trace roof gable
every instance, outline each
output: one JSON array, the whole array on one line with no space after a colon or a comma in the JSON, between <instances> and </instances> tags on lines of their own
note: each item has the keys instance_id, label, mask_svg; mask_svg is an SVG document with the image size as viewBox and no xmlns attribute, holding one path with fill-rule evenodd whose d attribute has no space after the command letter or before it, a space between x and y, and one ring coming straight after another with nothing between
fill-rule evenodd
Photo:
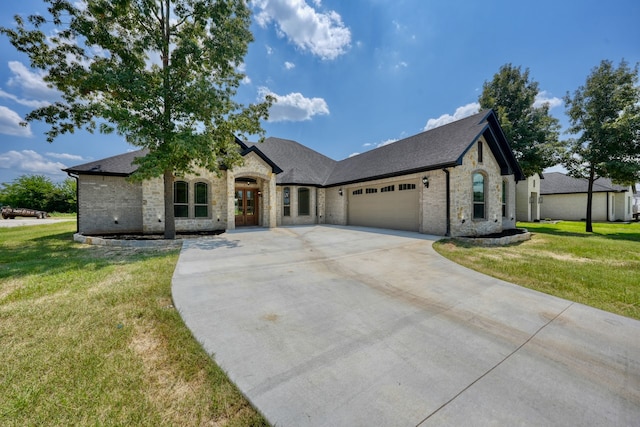
<instances>
[{"instance_id":1,"label":"roof gable","mask_svg":"<svg viewBox=\"0 0 640 427\"><path fill-rule=\"evenodd\" d=\"M295 141L271 137L260 143L246 143L247 147L258 149L274 162L282 167L283 173L277 176L276 180L277 184L295 184L321 186L324 184L337 162Z\"/></svg>"},{"instance_id":2,"label":"roof gable","mask_svg":"<svg viewBox=\"0 0 640 427\"><path fill-rule=\"evenodd\" d=\"M344 160L340 161L325 184L336 185L400 175L460 165L465 154L483 134L501 168L502 174L515 174L517 180L525 179L492 110L485 110L474 115L418 134Z\"/></svg>"}]
</instances>

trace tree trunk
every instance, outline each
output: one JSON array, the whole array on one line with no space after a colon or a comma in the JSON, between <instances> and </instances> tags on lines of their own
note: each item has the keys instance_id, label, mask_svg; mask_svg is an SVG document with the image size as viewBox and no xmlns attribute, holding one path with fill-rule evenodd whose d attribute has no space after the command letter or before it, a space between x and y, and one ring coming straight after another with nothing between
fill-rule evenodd
<instances>
[{"instance_id":1,"label":"tree trunk","mask_svg":"<svg viewBox=\"0 0 640 427\"><path fill-rule=\"evenodd\" d=\"M587 204L586 221L586 232L590 233L593 232L592 221L592 208L593 190L593 186L595 179L595 172L593 168L591 168L588 180Z\"/></svg>"},{"instance_id":2,"label":"tree trunk","mask_svg":"<svg viewBox=\"0 0 640 427\"><path fill-rule=\"evenodd\" d=\"M173 240L176 236L175 223L175 219L173 203L173 189L174 177L172 171L168 169L164 171L163 179L164 178L164 214L165 219L164 238Z\"/></svg>"}]
</instances>

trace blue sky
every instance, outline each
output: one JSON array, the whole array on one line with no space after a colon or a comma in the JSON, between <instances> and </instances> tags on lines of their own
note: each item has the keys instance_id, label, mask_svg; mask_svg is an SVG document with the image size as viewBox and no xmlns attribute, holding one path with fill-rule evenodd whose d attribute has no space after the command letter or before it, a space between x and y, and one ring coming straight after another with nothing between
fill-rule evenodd
<instances>
[{"instance_id":1,"label":"blue sky","mask_svg":"<svg viewBox=\"0 0 640 427\"><path fill-rule=\"evenodd\" d=\"M254 11L252 29L255 38L243 65L246 77L236 99L245 103L254 102L266 93L273 94L277 99L268 122L263 123L268 135L295 140L337 160L392 142L477 111L477 100L484 82L491 79L502 65L508 63L530 69L531 77L538 82L541 90L540 102L550 102L552 114L567 126L562 97L582 85L593 68L604 58L618 63L623 58L632 64L640 62L640 4L637 0L611 0L607 2L588 0L561 1L450 0L254 0L249 3ZM132 149L121 136L80 133L61 137L49 145L43 135L47 125L33 122L27 129L16 124L32 109L56 98L56 93L43 84L41 74L29 68L27 59L2 38L0 45L0 183L9 182L23 174L43 174L58 182L65 178L62 168L122 153ZM26 15L45 10L41 1L31 0L4 1L0 10L0 26L12 26L14 14Z\"/></svg>"}]
</instances>

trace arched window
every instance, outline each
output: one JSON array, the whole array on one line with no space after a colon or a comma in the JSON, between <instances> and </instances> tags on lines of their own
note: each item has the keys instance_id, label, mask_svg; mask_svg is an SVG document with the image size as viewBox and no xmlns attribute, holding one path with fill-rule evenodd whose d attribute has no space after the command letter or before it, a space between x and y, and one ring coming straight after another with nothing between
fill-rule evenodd
<instances>
[{"instance_id":1,"label":"arched window","mask_svg":"<svg viewBox=\"0 0 640 427\"><path fill-rule=\"evenodd\" d=\"M188 183L183 181L174 181L174 214L176 218L184 218L188 217Z\"/></svg>"},{"instance_id":2,"label":"arched window","mask_svg":"<svg viewBox=\"0 0 640 427\"><path fill-rule=\"evenodd\" d=\"M283 192L283 216L290 216L290 187L284 187Z\"/></svg>"},{"instance_id":3,"label":"arched window","mask_svg":"<svg viewBox=\"0 0 640 427\"><path fill-rule=\"evenodd\" d=\"M196 218L204 218L208 217L208 185L203 182L196 182L194 186L194 213Z\"/></svg>"},{"instance_id":4,"label":"arched window","mask_svg":"<svg viewBox=\"0 0 640 427\"><path fill-rule=\"evenodd\" d=\"M480 173L473 173L473 219L486 219L485 184L485 176Z\"/></svg>"},{"instance_id":5,"label":"arched window","mask_svg":"<svg viewBox=\"0 0 640 427\"><path fill-rule=\"evenodd\" d=\"M298 188L298 216L306 215L310 215L310 190L307 188Z\"/></svg>"}]
</instances>

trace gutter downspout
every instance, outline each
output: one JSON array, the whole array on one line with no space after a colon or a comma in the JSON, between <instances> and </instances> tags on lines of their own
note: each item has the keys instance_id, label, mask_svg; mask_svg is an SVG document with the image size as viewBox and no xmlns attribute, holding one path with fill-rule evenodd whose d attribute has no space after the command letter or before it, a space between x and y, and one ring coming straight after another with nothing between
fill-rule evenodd
<instances>
[{"instance_id":1,"label":"gutter downspout","mask_svg":"<svg viewBox=\"0 0 640 427\"><path fill-rule=\"evenodd\" d=\"M76 226L76 234L79 234L80 211L79 206L79 176L74 174L70 172L67 172L67 175L72 178L76 180L76 213L77 217Z\"/></svg>"},{"instance_id":2,"label":"gutter downspout","mask_svg":"<svg viewBox=\"0 0 640 427\"><path fill-rule=\"evenodd\" d=\"M445 236L450 238L451 232L451 224L450 201L450 173L448 169L443 169L446 176L446 231Z\"/></svg>"}]
</instances>

